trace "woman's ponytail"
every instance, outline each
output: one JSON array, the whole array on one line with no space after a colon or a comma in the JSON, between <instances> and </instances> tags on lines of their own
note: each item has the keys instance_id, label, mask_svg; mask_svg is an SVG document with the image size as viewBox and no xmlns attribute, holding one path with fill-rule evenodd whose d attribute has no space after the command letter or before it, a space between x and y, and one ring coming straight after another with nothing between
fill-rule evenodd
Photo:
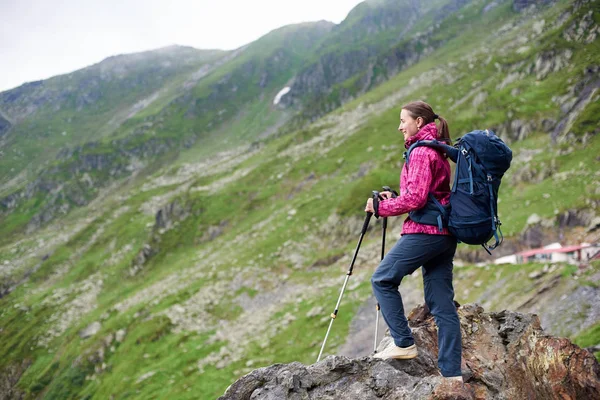
<instances>
[{"instance_id":1,"label":"woman's ponytail","mask_svg":"<svg viewBox=\"0 0 600 400\"><path fill-rule=\"evenodd\" d=\"M443 118L439 116L437 116L440 122L439 131L438 135L440 140L445 142L450 145L452 144L450 136L449 129L447 121Z\"/></svg>"}]
</instances>

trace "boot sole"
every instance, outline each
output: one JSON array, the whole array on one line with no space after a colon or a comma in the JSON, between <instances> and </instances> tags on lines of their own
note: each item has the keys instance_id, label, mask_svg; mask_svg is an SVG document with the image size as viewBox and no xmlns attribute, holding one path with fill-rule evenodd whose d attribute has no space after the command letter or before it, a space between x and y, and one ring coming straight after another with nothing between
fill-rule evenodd
<instances>
[{"instance_id":1,"label":"boot sole","mask_svg":"<svg viewBox=\"0 0 600 400\"><path fill-rule=\"evenodd\" d=\"M374 357L375 358L383 360L390 359L399 359L404 360L417 358L418 354L408 354L406 355L401 355L391 356L386 358Z\"/></svg>"},{"instance_id":2,"label":"boot sole","mask_svg":"<svg viewBox=\"0 0 600 400\"><path fill-rule=\"evenodd\" d=\"M403 355L389 357L392 359L413 359L417 357L417 354L413 354L409 355Z\"/></svg>"}]
</instances>

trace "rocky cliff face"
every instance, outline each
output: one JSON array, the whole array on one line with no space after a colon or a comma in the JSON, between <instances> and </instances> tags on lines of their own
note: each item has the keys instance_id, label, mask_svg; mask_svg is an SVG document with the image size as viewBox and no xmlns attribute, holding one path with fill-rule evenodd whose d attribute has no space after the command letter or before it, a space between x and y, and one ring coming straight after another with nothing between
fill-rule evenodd
<instances>
[{"instance_id":1,"label":"rocky cliff face","mask_svg":"<svg viewBox=\"0 0 600 400\"><path fill-rule=\"evenodd\" d=\"M486 314L478 305L465 305L459 309L463 342L463 384L444 382L436 368L437 350L437 332L433 318L423 306L416 307L408 317L420 355L412 361L398 360L382 361L367 357L357 359L335 356L330 356L318 363L308 366L299 363L279 364L253 371L230 386L220 400L247 399L355 399L524 399L528 398L549 399L591 399L600 397L600 365L591 353L573 344L567 339L548 336L543 331L538 317L507 311ZM380 350L391 341L387 336L380 344Z\"/></svg>"},{"instance_id":2,"label":"rocky cliff face","mask_svg":"<svg viewBox=\"0 0 600 400\"><path fill-rule=\"evenodd\" d=\"M157 138L137 143L129 138L112 141L108 147L96 142L90 142L74 148L64 148L59 152L55 166L42 170L36 180L31 182L24 188L0 199L0 216L10 214L23 202L37 196L43 198L44 202L40 209L30 220L27 227L27 233L35 231L44 224L54 219L57 215L67 213L72 206L84 206L95 194L98 189L107 186L115 180L136 172L146 166L146 160L157 157L170 151L185 146L185 139L178 141L168 138Z\"/></svg>"},{"instance_id":3,"label":"rocky cliff face","mask_svg":"<svg viewBox=\"0 0 600 400\"><path fill-rule=\"evenodd\" d=\"M451 38L447 36L433 38L441 23L450 15L457 12L470 1L464 0L452 0L428 10L428 5L411 0L401 1L367 2L356 7L350 14L345 22L334 29L329 40L323 43L317 60L307 66L293 78L290 90L282 99L281 107L296 107L301 109L298 119L302 121L312 121L395 76L400 71L416 63ZM350 45L346 51L330 51L328 46L333 40ZM420 21L425 15L431 15L437 24L428 27L419 25Z\"/></svg>"},{"instance_id":4,"label":"rocky cliff face","mask_svg":"<svg viewBox=\"0 0 600 400\"><path fill-rule=\"evenodd\" d=\"M329 38L321 45L318 58L294 77L289 93L282 98L281 105L287 107L300 107L305 104L311 104L305 111L305 117L313 119L335 108L352 96L365 91L373 75L375 61L382 53L383 43L397 44L416 22L422 7L420 2L410 1L365 2L354 8L345 21L335 28ZM357 87L352 88L348 87L330 98L335 85L342 83L358 75L366 75L359 80ZM339 51L339 43L343 43L349 47L344 51ZM398 71L400 67L398 61L392 63L391 67ZM408 58L411 54L405 54L401 58ZM313 107L316 102L320 103L319 107ZM375 36L381 40L372 40ZM400 26L397 21L403 21Z\"/></svg>"}]
</instances>

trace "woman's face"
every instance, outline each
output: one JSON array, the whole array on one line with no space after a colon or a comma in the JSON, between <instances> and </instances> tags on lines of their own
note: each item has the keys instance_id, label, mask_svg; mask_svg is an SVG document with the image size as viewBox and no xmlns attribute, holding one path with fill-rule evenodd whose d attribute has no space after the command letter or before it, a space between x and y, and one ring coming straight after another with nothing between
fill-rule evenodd
<instances>
[{"instance_id":1,"label":"woman's face","mask_svg":"<svg viewBox=\"0 0 600 400\"><path fill-rule=\"evenodd\" d=\"M408 111L402 108L400 116L400 124L398 130L402 132L404 137L405 141L411 137L417 134L421 127L423 123L423 119L420 117L413 119Z\"/></svg>"}]
</instances>

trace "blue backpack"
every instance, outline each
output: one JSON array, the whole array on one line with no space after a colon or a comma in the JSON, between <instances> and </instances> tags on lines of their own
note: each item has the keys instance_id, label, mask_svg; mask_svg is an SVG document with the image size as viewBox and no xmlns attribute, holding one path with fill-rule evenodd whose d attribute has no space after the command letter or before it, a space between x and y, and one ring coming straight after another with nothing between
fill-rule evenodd
<instances>
[{"instance_id":1,"label":"blue backpack","mask_svg":"<svg viewBox=\"0 0 600 400\"><path fill-rule=\"evenodd\" d=\"M448 206L442 206L430 192L426 207L409 213L410 218L415 222L437 226L441 231L446 225L452 235L462 242L473 245L481 245L488 253L502 243L503 238L497 213L497 203L499 187L504 173L509 169L512 158L512 151L502 140L491 131L475 130L458 139L454 147L437 141L419 141L410 146L405 155L407 166L410 158L410 154L416 147L427 146L446 154L456 165L455 177ZM488 241L495 237L495 244L488 246Z\"/></svg>"}]
</instances>

